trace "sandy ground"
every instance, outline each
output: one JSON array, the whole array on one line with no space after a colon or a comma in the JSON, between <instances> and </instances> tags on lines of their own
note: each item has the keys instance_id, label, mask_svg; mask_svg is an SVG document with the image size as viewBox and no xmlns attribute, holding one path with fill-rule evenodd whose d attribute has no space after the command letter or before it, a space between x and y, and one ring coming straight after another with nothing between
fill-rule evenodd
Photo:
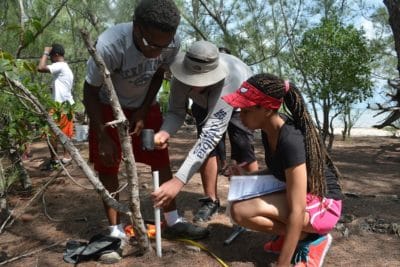
<instances>
[{"instance_id":1,"label":"sandy ground","mask_svg":"<svg viewBox=\"0 0 400 267\"><path fill-rule=\"evenodd\" d=\"M332 156L343 174L342 186L346 195L342 219L332 234L334 238L333 244L327 255L325 266L400 266L400 139L379 136L350 138L347 142L335 141ZM62 260L66 241L71 239L78 240L87 240L95 234L104 231L107 224L100 200L95 191L83 188L62 173L49 188L29 205L24 215L0 235L0 265L9 266L71 266ZM275 260L277 256L263 252L262 245L273 237L269 234L250 231L243 233L229 246L224 246L223 242L232 232L232 224L225 214L228 182L226 177L220 176L218 187L222 206L219 214L213 217L206 225L211 231L210 237L199 242L229 266L267 266ZM160 260L153 254L140 257L134 256L135 246L129 247L122 262L111 266L222 266L209 253L188 246L184 243L163 240L163 256ZM19 208L26 204L32 197L55 173L40 171L40 167L47 158L48 152L44 142L33 143L33 159L24 162L32 178L34 185L34 192L30 195L23 194L18 186L13 187L9 194L11 208ZM203 196L200 177L197 173L178 196L178 211L190 221L199 206L197 199ZM191 126L181 130L169 145L173 170L177 170L185 155L195 140L195 131ZM152 204L148 194L152 191L152 185L149 168L138 163L138 173L140 181L141 204L143 217L151 220L153 215ZM75 163L67 167L70 173L79 184L90 188L91 186ZM83 157L87 159L87 142L75 142ZM263 166L263 153L258 139L257 148L257 157ZM79 266L102 266L99 262L92 261L79 264ZM30 255L3 265L5 261L31 252ZM121 193L121 201L127 201L128 196L125 191ZM122 174L121 182L125 181Z\"/></svg>"}]
</instances>

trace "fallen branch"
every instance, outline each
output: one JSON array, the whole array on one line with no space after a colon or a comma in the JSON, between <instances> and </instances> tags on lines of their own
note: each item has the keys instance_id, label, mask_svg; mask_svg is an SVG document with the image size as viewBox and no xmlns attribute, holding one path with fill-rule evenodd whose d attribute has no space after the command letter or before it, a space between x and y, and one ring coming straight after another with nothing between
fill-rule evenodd
<instances>
[{"instance_id":1,"label":"fallen branch","mask_svg":"<svg viewBox=\"0 0 400 267\"><path fill-rule=\"evenodd\" d=\"M48 214L47 209L45 197L45 192L43 192L42 197L42 202L45 216L51 221L56 222L72 221L83 221L87 222L87 218L85 217L70 218L66 219L55 219Z\"/></svg>"},{"instance_id":2,"label":"fallen branch","mask_svg":"<svg viewBox=\"0 0 400 267\"><path fill-rule=\"evenodd\" d=\"M18 260L25 257L28 257L37 253L41 252L41 251L49 249L58 245L64 242L64 241L60 242L57 242L53 244L43 248L40 248L22 255L17 256L12 258L5 261L0 262L0 265L4 265L11 262Z\"/></svg>"},{"instance_id":3,"label":"fallen branch","mask_svg":"<svg viewBox=\"0 0 400 267\"><path fill-rule=\"evenodd\" d=\"M53 154L57 156L57 160L58 160L60 165L65 172L68 178L72 180L76 185L82 188L89 190L93 190L95 188L89 187L85 187L87 186L82 185L76 181L65 167L67 164L64 165L62 161L57 155L57 153L51 143L48 136L47 137L47 144L48 146L51 150ZM110 193L111 196L114 197L113 194L114 193Z\"/></svg>"}]
</instances>

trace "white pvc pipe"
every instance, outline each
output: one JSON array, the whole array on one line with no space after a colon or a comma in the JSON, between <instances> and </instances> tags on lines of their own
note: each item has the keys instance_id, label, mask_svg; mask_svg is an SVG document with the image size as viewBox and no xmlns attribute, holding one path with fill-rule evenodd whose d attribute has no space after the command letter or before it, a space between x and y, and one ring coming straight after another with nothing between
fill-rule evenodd
<instances>
[{"instance_id":1,"label":"white pvc pipe","mask_svg":"<svg viewBox=\"0 0 400 267\"><path fill-rule=\"evenodd\" d=\"M160 213L160 208L155 208L154 211L155 222L156 230L156 249L157 255L158 257L162 257L161 237L161 232ZM153 171L153 180L154 190L157 190L159 187L159 172L157 171Z\"/></svg>"}]
</instances>

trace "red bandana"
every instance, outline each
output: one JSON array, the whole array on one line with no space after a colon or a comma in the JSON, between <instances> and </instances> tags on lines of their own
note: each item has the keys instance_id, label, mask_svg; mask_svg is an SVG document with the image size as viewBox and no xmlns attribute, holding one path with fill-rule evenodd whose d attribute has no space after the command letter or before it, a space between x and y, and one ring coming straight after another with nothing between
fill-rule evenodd
<instances>
[{"instance_id":1,"label":"red bandana","mask_svg":"<svg viewBox=\"0 0 400 267\"><path fill-rule=\"evenodd\" d=\"M275 110L279 109L284 99L277 99L267 95L262 92L246 81L242 83L240 88L236 90L236 92L227 95L222 97L227 103L236 108L243 108L250 107L258 105L263 107L267 109Z\"/></svg>"}]
</instances>

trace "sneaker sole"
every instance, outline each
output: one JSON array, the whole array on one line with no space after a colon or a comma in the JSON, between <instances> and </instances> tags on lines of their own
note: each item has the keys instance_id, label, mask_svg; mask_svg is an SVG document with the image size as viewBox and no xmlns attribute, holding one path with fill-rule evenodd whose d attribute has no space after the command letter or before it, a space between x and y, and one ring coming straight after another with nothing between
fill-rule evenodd
<instances>
[{"instance_id":1,"label":"sneaker sole","mask_svg":"<svg viewBox=\"0 0 400 267\"><path fill-rule=\"evenodd\" d=\"M115 251L108 253L104 254L99 257L99 262L106 264L113 264L118 262L123 258L116 252Z\"/></svg>"}]
</instances>

